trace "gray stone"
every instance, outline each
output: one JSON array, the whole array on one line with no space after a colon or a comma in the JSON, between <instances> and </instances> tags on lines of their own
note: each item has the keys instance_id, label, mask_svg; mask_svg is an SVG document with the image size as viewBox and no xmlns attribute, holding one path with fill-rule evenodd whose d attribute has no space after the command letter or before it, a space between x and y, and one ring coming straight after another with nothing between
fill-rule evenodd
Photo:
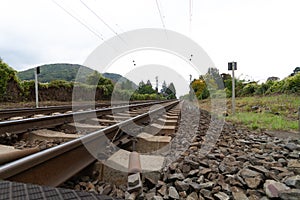
<instances>
[{"instance_id":1,"label":"gray stone","mask_svg":"<svg viewBox=\"0 0 300 200\"><path fill-rule=\"evenodd\" d=\"M198 194L195 192L193 192L187 196L186 200L198 200Z\"/></svg>"},{"instance_id":2,"label":"gray stone","mask_svg":"<svg viewBox=\"0 0 300 200\"><path fill-rule=\"evenodd\" d=\"M183 180L185 178L183 174L181 173L177 173L173 174L169 174L168 176L168 180Z\"/></svg>"},{"instance_id":3,"label":"gray stone","mask_svg":"<svg viewBox=\"0 0 300 200\"><path fill-rule=\"evenodd\" d=\"M194 176L199 173L199 169L194 169L196 170L191 170L188 174L188 176Z\"/></svg>"},{"instance_id":4,"label":"gray stone","mask_svg":"<svg viewBox=\"0 0 300 200\"><path fill-rule=\"evenodd\" d=\"M300 149L300 146L295 144L296 143L289 143L284 146L284 147L291 151L298 150Z\"/></svg>"},{"instance_id":5,"label":"gray stone","mask_svg":"<svg viewBox=\"0 0 300 200\"><path fill-rule=\"evenodd\" d=\"M155 195L155 192L150 192L145 195L145 196L147 200L152 200Z\"/></svg>"},{"instance_id":6,"label":"gray stone","mask_svg":"<svg viewBox=\"0 0 300 200\"><path fill-rule=\"evenodd\" d=\"M189 165L185 164L182 166L182 171L183 173L187 173L191 171L191 167Z\"/></svg>"},{"instance_id":7,"label":"gray stone","mask_svg":"<svg viewBox=\"0 0 300 200\"><path fill-rule=\"evenodd\" d=\"M209 182L207 182L199 184L200 188L203 189L211 189L214 185L215 183L211 181Z\"/></svg>"},{"instance_id":8,"label":"gray stone","mask_svg":"<svg viewBox=\"0 0 300 200\"><path fill-rule=\"evenodd\" d=\"M206 189L201 189L200 192L205 198L210 199L211 199L211 191L210 191Z\"/></svg>"},{"instance_id":9,"label":"gray stone","mask_svg":"<svg viewBox=\"0 0 300 200\"><path fill-rule=\"evenodd\" d=\"M288 169L295 172L295 173L300 174L300 162L297 160L291 159L293 160L289 160L288 163Z\"/></svg>"},{"instance_id":10,"label":"gray stone","mask_svg":"<svg viewBox=\"0 0 300 200\"><path fill-rule=\"evenodd\" d=\"M263 166L255 166L249 165L248 167L251 169L255 170L262 173L267 173L270 171L268 170Z\"/></svg>"},{"instance_id":11,"label":"gray stone","mask_svg":"<svg viewBox=\"0 0 300 200\"><path fill-rule=\"evenodd\" d=\"M225 193L223 192L219 192L213 195L215 196L215 197L220 200L229 200L229 196Z\"/></svg>"},{"instance_id":12,"label":"gray stone","mask_svg":"<svg viewBox=\"0 0 300 200\"><path fill-rule=\"evenodd\" d=\"M245 168L241 170L239 171L241 172L239 172L241 176L245 179L246 178L250 178L254 177L261 176L261 174L255 171Z\"/></svg>"},{"instance_id":13,"label":"gray stone","mask_svg":"<svg viewBox=\"0 0 300 200\"><path fill-rule=\"evenodd\" d=\"M177 181L175 182L175 186L177 190L178 191L187 191L189 188L189 184L183 181Z\"/></svg>"},{"instance_id":14,"label":"gray stone","mask_svg":"<svg viewBox=\"0 0 300 200\"><path fill-rule=\"evenodd\" d=\"M158 193L162 195L163 196L167 195L167 187L168 186L164 185L158 190Z\"/></svg>"},{"instance_id":15,"label":"gray stone","mask_svg":"<svg viewBox=\"0 0 300 200\"><path fill-rule=\"evenodd\" d=\"M170 186L168 192L169 197L170 197L174 199L179 199L179 195L176 189L174 188L176 187Z\"/></svg>"},{"instance_id":16,"label":"gray stone","mask_svg":"<svg viewBox=\"0 0 300 200\"><path fill-rule=\"evenodd\" d=\"M300 156L300 152L298 151L294 151L290 153L289 156L291 158L293 158L298 159Z\"/></svg>"},{"instance_id":17,"label":"gray stone","mask_svg":"<svg viewBox=\"0 0 300 200\"><path fill-rule=\"evenodd\" d=\"M102 195L103 194L104 195L108 195L112 190L112 186L110 184L106 185L103 189Z\"/></svg>"},{"instance_id":18,"label":"gray stone","mask_svg":"<svg viewBox=\"0 0 300 200\"><path fill-rule=\"evenodd\" d=\"M154 196L150 199L153 200L163 200L163 197L159 196Z\"/></svg>"},{"instance_id":19,"label":"gray stone","mask_svg":"<svg viewBox=\"0 0 300 200\"><path fill-rule=\"evenodd\" d=\"M256 189L262 181L262 178L259 176L252 178L245 178L245 181L248 187L254 189Z\"/></svg>"},{"instance_id":20,"label":"gray stone","mask_svg":"<svg viewBox=\"0 0 300 200\"><path fill-rule=\"evenodd\" d=\"M200 184L193 182L189 183L189 184L195 191L199 191L201 188Z\"/></svg>"},{"instance_id":21,"label":"gray stone","mask_svg":"<svg viewBox=\"0 0 300 200\"><path fill-rule=\"evenodd\" d=\"M299 200L300 198L300 189L288 189L290 190L279 191L279 197L284 200Z\"/></svg>"},{"instance_id":22,"label":"gray stone","mask_svg":"<svg viewBox=\"0 0 300 200\"><path fill-rule=\"evenodd\" d=\"M285 185L285 184L278 182L277 182L273 180L266 180L264 184L264 190L267 196L271 198L275 198L279 197L279 191L281 191L289 189L290 188Z\"/></svg>"},{"instance_id":23,"label":"gray stone","mask_svg":"<svg viewBox=\"0 0 300 200\"><path fill-rule=\"evenodd\" d=\"M297 176L294 176L287 178L284 182L286 185L294 187L300 189L300 175L295 175Z\"/></svg>"},{"instance_id":24,"label":"gray stone","mask_svg":"<svg viewBox=\"0 0 300 200\"><path fill-rule=\"evenodd\" d=\"M235 187L234 187L230 190L232 190L233 199L236 200L249 200L248 198L242 189Z\"/></svg>"},{"instance_id":25,"label":"gray stone","mask_svg":"<svg viewBox=\"0 0 300 200\"><path fill-rule=\"evenodd\" d=\"M185 159L184 162L185 163L191 166L192 169L198 169L199 165L200 164L194 161L189 159Z\"/></svg>"}]
</instances>

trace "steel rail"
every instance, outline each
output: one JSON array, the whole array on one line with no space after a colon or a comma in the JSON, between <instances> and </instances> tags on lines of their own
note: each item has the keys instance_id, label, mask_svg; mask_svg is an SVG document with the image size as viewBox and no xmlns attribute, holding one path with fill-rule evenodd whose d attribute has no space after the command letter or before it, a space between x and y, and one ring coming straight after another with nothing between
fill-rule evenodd
<instances>
[{"instance_id":1,"label":"steel rail","mask_svg":"<svg viewBox=\"0 0 300 200\"><path fill-rule=\"evenodd\" d=\"M70 123L74 122L74 117L77 120L82 120L86 119L90 117L98 117L102 115L110 114L115 113L126 111L128 109L135 108L143 106L148 106L168 101L154 101L156 102L143 103L114 107L100 109L96 110L92 110L76 112L51 116L45 116L37 118L29 118L17 120L4 121L0 122L0 134L8 132L11 133L20 133L39 128L49 128L66 123Z\"/></svg>"},{"instance_id":2,"label":"steel rail","mask_svg":"<svg viewBox=\"0 0 300 200\"><path fill-rule=\"evenodd\" d=\"M7 164L0 167L0 179L4 179L14 181L38 184L42 185L57 186L61 184L92 163L97 159L88 151L95 150L104 152L106 144L107 138L112 138L115 133L122 127L126 127L132 124L140 121L148 117L152 114L161 112L165 109L168 110L177 105L180 102L176 100L168 103L168 104L153 110L139 115L92 133L54 147L28 156ZM86 144L89 147L87 151Z\"/></svg>"},{"instance_id":3,"label":"steel rail","mask_svg":"<svg viewBox=\"0 0 300 200\"><path fill-rule=\"evenodd\" d=\"M44 107L34 108L22 108L10 109L6 109L0 110L0 119L8 119L8 118L20 116L25 117L31 116L35 114L50 114L56 112L65 112L75 110L77 111L81 109L87 109L91 108L93 109L99 107L111 106L111 103L98 103L94 105L85 104L81 105L75 105L55 106ZM129 102L129 105L139 103L143 103L140 101L133 101ZM114 103L114 105L122 105L126 104L126 102L122 103L122 102L118 103ZM150 101L148 102L152 102L154 101Z\"/></svg>"}]
</instances>

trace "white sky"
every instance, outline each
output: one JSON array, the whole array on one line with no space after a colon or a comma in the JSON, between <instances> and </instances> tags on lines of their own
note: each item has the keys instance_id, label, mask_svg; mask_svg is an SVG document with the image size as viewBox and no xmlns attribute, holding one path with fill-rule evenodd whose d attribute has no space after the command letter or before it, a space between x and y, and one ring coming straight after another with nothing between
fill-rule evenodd
<instances>
[{"instance_id":1,"label":"white sky","mask_svg":"<svg viewBox=\"0 0 300 200\"><path fill-rule=\"evenodd\" d=\"M300 16L300 0L193 0L191 30L189 20L189 0L158 0L163 15L166 28L188 36L198 43L209 55L221 73L227 72L227 63L235 60L238 64L237 75L255 80L264 80L270 76L276 76L283 78L289 75L295 67L300 66L300 28L299 24ZM0 57L11 66L19 71L42 64L53 63L62 63L66 62L82 64L90 53L103 42L85 27L69 15L51 0L0 0ZM141 28L162 28L161 22L155 0L82 0L90 7L113 29L119 33ZM114 34L78 0L55 0L63 7L98 33L101 33L104 40L111 38ZM137 66L147 64L151 61L145 61L147 56L138 53L117 62L117 65L132 66L132 59L136 60ZM176 68L175 60L170 59L169 63L154 63ZM125 74L126 70L115 69L111 68L110 72ZM190 72L181 75L187 80Z\"/></svg>"}]
</instances>

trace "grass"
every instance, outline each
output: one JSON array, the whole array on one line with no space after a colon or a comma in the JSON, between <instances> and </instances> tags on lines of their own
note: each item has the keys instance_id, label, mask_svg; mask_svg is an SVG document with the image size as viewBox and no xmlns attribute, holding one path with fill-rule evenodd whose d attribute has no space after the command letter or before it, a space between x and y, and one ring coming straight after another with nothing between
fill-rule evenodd
<instances>
[{"instance_id":1,"label":"grass","mask_svg":"<svg viewBox=\"0 0 300 200\"><path fill-rule=\"evenodd\" d=\"M248 127L252 129L263 129L281 131L298 131L298 109L300 106L300 97L295 95L275 95L271 96L262 96L242 97L236 98L236 115L231 115L231 99L227 99L227 112L229 115L226 120L236 124L241 124ZM202 109L210 110L210 100L204 100L199 102Z\"/></svg>"}]
</instances>

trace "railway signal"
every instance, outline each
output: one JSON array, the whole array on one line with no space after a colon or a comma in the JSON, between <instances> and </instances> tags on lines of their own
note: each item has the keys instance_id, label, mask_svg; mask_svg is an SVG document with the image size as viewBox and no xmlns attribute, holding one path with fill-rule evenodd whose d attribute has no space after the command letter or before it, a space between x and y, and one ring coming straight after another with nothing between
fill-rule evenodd
<instances>
[{"instance_id":1,"label":"railway signal","mask_svg":"<svg viewBox=\"0 0 300 200\"><path fill-rule=\"evenodd\" d=\"M232 113L234 116L235 112L235 82L234 71L237 70L237 62L229 62L228 65L228 70L231 70L232 72Z\"/></svg>"}]
</instances>

